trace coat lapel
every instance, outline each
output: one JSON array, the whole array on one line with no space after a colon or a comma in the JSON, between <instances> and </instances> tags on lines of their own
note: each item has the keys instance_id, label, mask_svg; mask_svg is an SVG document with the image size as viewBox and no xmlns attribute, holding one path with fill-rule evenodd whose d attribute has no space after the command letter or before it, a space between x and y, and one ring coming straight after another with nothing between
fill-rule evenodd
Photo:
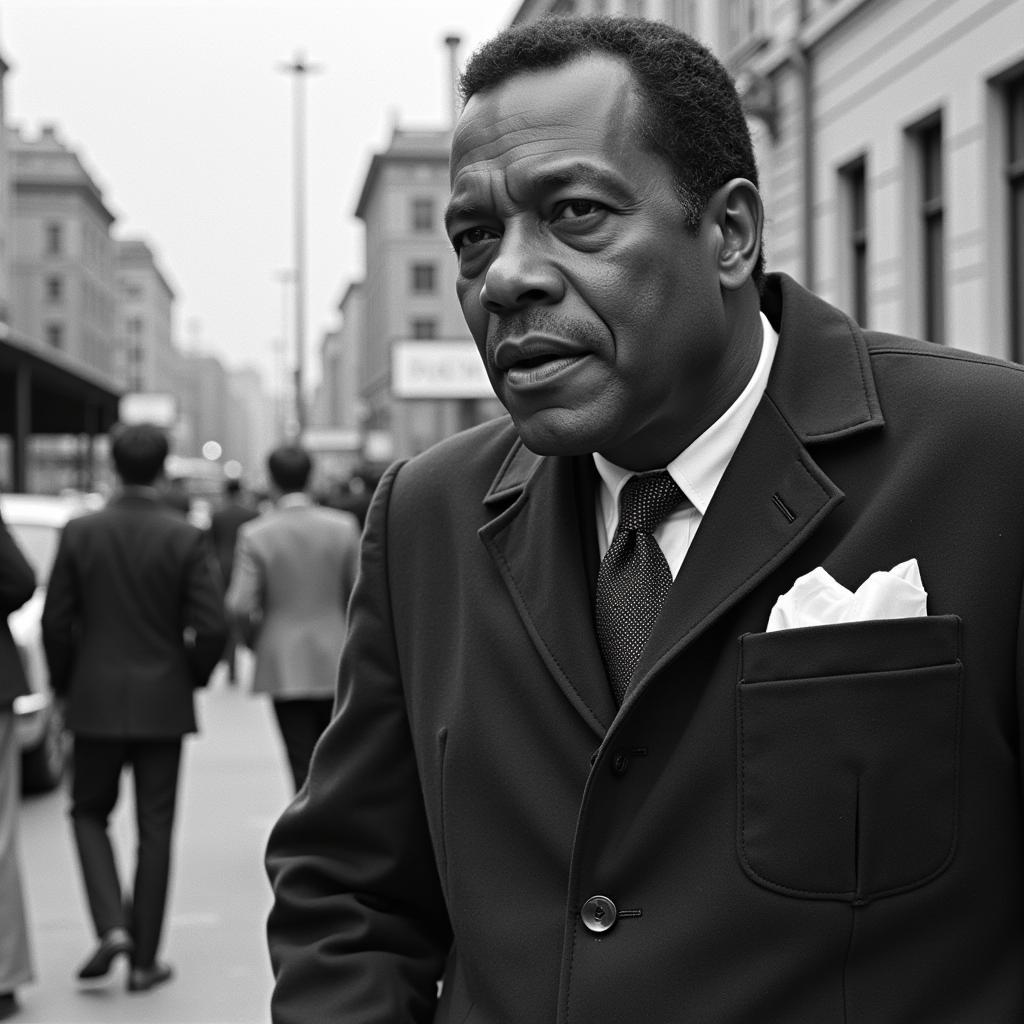
<instances>
[{"instance_id":1,"label":"coat lapel","mask_svg":"<svg viewBox=\"0 0 1024 1024\"><path fill-rule=\"evenodd\" d=\"M532 453L517 441L484 502L499 514L479 531L507 586L529 636L566 698L601 738L605 733L616 711L594 633L589 565L596 561L596 523L592 473L585 460L566 458L542 458Z\"/></svg>"},{"instance_id":2,"label":"coat lapel","mask_svg":"<svg viewBox=\"0 0 1024 1024\"><path fill-rule=\"evenodd\" d=\"M636 672L625 706L629 704L652 674L680 652L773 571L809 537L844 495L818 465L808 447L884 425L862 332L846 316L781 275L772 275L766 288L764 309L781 338L766 392L708 508Z\"/></svg>"},{"instance_id":3,"label":"coat lapel","mask_svg":"<svg viewBox=\"0 0 1024 1024\"><path fill-rule=\"evenodd\" d=\"M803 544L844 496L814 460L809 447L884 426L865 343L859 328L845 315L781 275L769 275L762 308L781 336L767 390L710 504L637 669L623 709L628 708L654 672L675 657ZM504 580L529 636L568 700L601 738L617 713L594 633L590 579L596 557L594 486L586 459L536 457L517 440L484 501L497 515L479 531Z\"/></svg>"}]
</instances>

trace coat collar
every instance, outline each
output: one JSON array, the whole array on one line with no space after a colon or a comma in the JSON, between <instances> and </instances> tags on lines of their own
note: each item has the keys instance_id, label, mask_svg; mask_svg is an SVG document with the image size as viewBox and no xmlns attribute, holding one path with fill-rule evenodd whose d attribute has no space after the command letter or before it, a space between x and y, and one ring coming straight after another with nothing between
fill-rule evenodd
<instances>
[{"instance_id":1,"label":"coat collar","mask_svg":"<svg viewBox=\"0 0 1024 1024\"><path fill-rule=\"evenodd\" d=\"M839 438L868 429L879 427L884 423L872 374L866 342L860 328L846 314L807 291L786 275L773 273L767 277L761 307L780 336L780 344L768 383L768 393L797 436L806 444Z\"/></svg>"},{"instance_id":2,"label":"coat collar","mask_svg":"<svg viewBox=\"0 0 1024 1024\"><path fill-rule=\"evenodd\" d=\"M782 275L769 275L764 292L763 309L780 336L779 348L765 394L711 502L642 659L622 711L626 711L651 675L688 645L796 550L844 496L815 462L808 447L884 426L863 333L847 316ZM616 714L592 629L592 602L586 565L596 557L590 458L540 457L516 440L483 501L496 516L479 531L504 577L529 634L568 699L601 737Z\"/></svg>"}]
</instances>

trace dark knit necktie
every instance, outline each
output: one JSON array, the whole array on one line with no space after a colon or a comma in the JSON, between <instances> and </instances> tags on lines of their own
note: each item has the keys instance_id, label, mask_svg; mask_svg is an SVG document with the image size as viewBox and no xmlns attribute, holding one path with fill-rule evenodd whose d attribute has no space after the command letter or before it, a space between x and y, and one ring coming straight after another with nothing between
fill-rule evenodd
<instances>
[{"instance_id":1,"label":"dark knit necktie","mask_svg":"<svg viewBox=\"0 0 1024 1024\"><path fill-rule=\"evenodd\" d=\"M595 605L596 632L616 702L620 704L672 583L672 573L652 531L686 498L666 470L632 476L620 492L618 526L598 571Z\"/></svg>"}]
</instances>

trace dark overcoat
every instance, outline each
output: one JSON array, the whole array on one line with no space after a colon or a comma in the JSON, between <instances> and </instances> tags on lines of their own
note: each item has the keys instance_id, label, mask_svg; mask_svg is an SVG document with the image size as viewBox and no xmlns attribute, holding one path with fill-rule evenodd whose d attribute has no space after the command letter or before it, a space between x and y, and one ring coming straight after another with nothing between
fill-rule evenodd
<instances>
[{"instance_id":1,"label":"dark overcoat","mask_svg":"<svg viewBox=\"0 0 1024 1024\"><path fill-rule=\"evenodd\" d=\"M590 459L537 457L522 448L507 420L476 428L385 474L370 512L339 683L339 711L314 757L309 784L278 823L268 847L277 900L268 927L278 978L274 1005L277 1024L437 1021L447 1024L919 1024L1024 1020L1024 834L1021 803L1021 602L1024 571L1024 367L862 329L784 277L771 277L763 304L781 339L766 392L709 506L621 709L612 703L592 624L592 584L597 561ZM916 556L928 594L928 616L764 633L770 609L796 578L821 565L847 587Z\"/></svg>"},{"instance_id":2,"label":"dark overcoat","mask_svg":"<svg viewBox=\"0 0 1024 1024\"><path fill-rule=\"evenodd\" d=\"M36 588L36 578L34 570L18 546L4 523L0 518L0 711L8 711L16 698L28 692L28 685L23 664L7 620L9 615L27 602L32 596Z\"/></svg>"},{"instance_id":3,"label":"dark overcoat","mask_svg":"<svg viewBox=\"0 0 1024 1024\"><path fill-rule=\"evenodd\" d=\"M139 739L171 739L196 730L193 688L205 684L222 651L226 634L222 587L203 533L148 491L132 491L114 498L105 509L70 520L64 527L49 582L41 625L53 689L67 698L66 722L71 732L98 738Z\"/></svg>"}]
</instances>

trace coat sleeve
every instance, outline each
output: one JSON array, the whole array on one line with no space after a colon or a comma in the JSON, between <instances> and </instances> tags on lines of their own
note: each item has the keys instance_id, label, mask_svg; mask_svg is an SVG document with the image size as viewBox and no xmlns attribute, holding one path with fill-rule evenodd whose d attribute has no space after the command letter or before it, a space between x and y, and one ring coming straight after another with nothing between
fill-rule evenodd
<instances>
[{"instance_id":1,"label":"coat sleeve","mask_svg":"<svg viewBox=\"0 0 1024 1024\"><path fill-rule=\"evenodd\" d=\"M359 574L350 605L348 637L340 665L336 715L315 750L307 783L277 823L269 839L266 861L275 896L268 923L269 946L276 979L272 1003L273 1024L309 1024L312 1020L344 1024L406 1024L433 1020L438 982L452 938L428 832L392 630L387 578L386 519L395 469L385 476L374 500L363 539Z\"/></svg>"},{"instance_id":2,"label":"coat sleeve","mask_svg":"<svg viewBox=\"0 0 1024 1024\"><path fill-rule=\"evenodd\" d=\"M196 530L194 539L187 553L182 608L182 622L187 642L189 663L194 686L202 686L206 684L223 651L227 636L223 592L220 575L203 534Z\"/></svg>"},{"instance_id":3,"label":"coat sleeve","mask_svg":"<svg viewBox=\"0 0 1024 1024\"><path fill-rule=\"evenodd\" d=\"M0 518L0 615L5 617L29 600L36 588L36 577L33 569L9 532L5 524Z\"/></svg>"},{"instance_id":4,"label":"coat sleeve","mask_svg":"<svg viewBox=\"0 0 1024 1024\"><path fill-rule=\"evenodd\" d=\"M250 532L243 523L239 531L235 546L231 579L225 599L228 617L239 631L243 641L249 648L255 648L262 612L263 590L261 565L254 550Z\"/></svg>"},{"instance_id":5,"label":"coat sleeve","mask_svg":"<svg viewBox=\"0 0 1024 1024\"><path fill-rule=\"evenodd\" d=\"M72 535L75 529L75 520L71 520L63 528L49 579L41 623L42 637L52 689L59 695L65 695L69 688L75 659L80 618L80 599L79 584L74 563Z\"/></svg>"}]
</instances>

